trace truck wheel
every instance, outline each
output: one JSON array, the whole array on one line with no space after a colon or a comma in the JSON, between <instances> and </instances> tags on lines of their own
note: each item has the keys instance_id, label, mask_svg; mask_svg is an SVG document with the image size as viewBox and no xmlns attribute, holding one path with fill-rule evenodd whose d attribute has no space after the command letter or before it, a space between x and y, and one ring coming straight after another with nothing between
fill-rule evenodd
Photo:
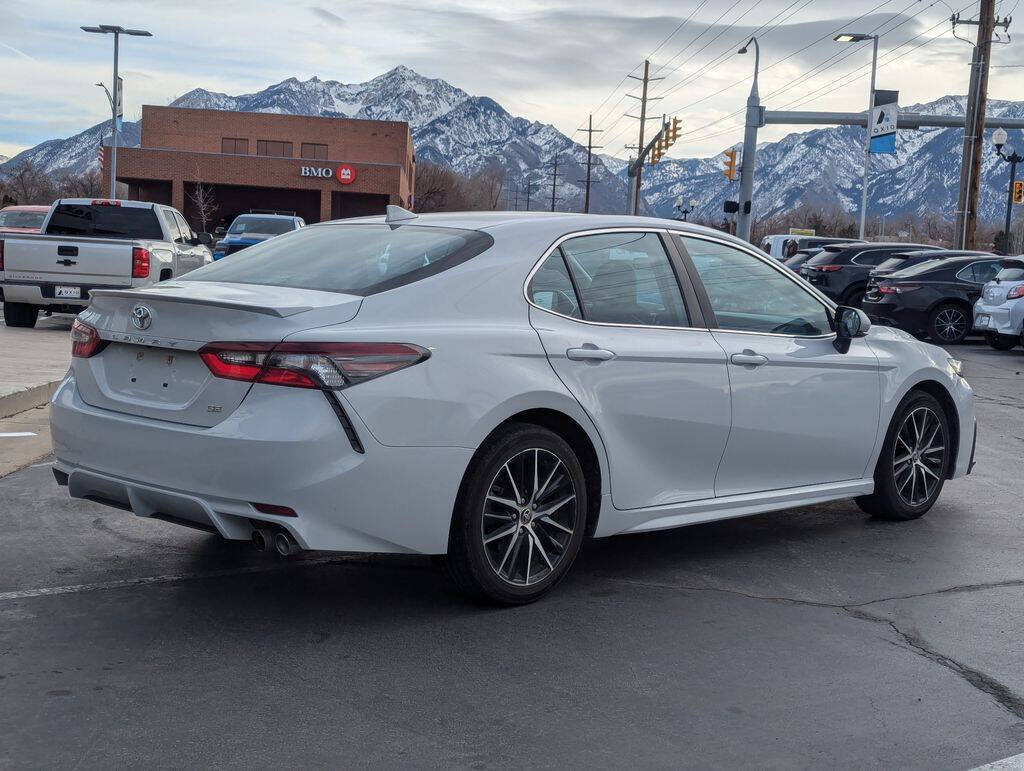
<instances>
[{"instance_id":1,"label":"truck wheel","mask_svg":"<svg viewBox=\"0 0 1024 771\"><path fill-rule=\"evenodd\" d=\"M39 308L30 304L5 301L3 306L4 312L5 325L9 327L22 328L33 328L36 324Z\"/></svg>"},{"instance_id":2,"label":"truck wheel","mask_svg":"<svg viewBox=\"0 0 1024 771\"><path fill-rule=\"evenodd\" d=\"M986 342L994 349L1002 351L1007 351L1012 349L1017 345L1018 341L1017 337L1013 335L1006 335L993 332L986 332L985 335Z\"/></svg>"}]
</instances>

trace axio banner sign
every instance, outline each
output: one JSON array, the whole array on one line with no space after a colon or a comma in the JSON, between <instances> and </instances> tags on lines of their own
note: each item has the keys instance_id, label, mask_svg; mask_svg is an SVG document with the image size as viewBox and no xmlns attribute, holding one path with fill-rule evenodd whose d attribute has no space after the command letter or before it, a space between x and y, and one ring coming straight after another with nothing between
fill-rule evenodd
<instances>
[{"instance_id":1,"label":"axio banner sign","mask_svg":"<svg viewBox=\"0 0 1024 771\"><path fill-rule=\"evenodd\" d=\"M894 154L896 150L896 139L897 123L899 108L897 102L892 102L875 106L871 111L870 124L870 152L874 154Z\"/></svg>"}]
</instances>

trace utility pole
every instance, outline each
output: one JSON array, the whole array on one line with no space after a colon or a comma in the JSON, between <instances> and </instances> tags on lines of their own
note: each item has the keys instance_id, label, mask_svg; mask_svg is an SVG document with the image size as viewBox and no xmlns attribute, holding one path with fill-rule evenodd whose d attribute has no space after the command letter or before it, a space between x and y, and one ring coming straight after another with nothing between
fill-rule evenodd
<instances>
[{"instance_id":1,"label":"utility pole","mask_svg":"<svg viewBox=\"0 0 1024 771\"><path fill-rule=\"evenodd\" d=\"M972 58L969 94L966 109L966 118L956 216L954 248L973 249L975 244L978 199L989 71L991 60L992 39L995 27L999 26L1007 30L1010 22L1008 18L996 19L995 0L981 0L978 20L963 20L956 13L950 18L955 30L956 25L977 25L978 31Z\"/></svg>"},{"instance_id":2,"label":"utility pole","mask_svg":"<svg viewBox=\"0 0 1024 771\"><path fill-rule=\"evenodd\" d=\"M555 212L556 195L558 180L558 154L556 153L553 160L553 167L551 183L550 211Z\"/></svg>"},{"instance_id":3,"label":"utility pole","mask_svg":"<svg viewBox=\"0 0 1024 771\"><path fill-rule=\"evenodd\" d=\"M754 74L750 92L747 101L743 150L740 173L739 208L736 215L736 233L743 240L750 241L752 232L752 205L757 137L758 130L764 123L758 88L759 60L759 44L756 37L752 37L745 46L738 51L739 55L747 53L749 47L752 42L755 50Z\"/></svg>"},{"instance_id":4,"label":"utility pole","mask_svg":"<svg viewBox=\"0 0 1024 771\"><path fill-rule=\"evenodd\" d=\"M532 188L533 183L531 179L527 176L526 183L526 187L525 191L526 195L526 210L529 211L530 209L530 204Z\"/></svg>"},{"instance_id":5,"label":"utility pole","mask_svg":"<svg viewBox=\"0 0 1024 771\"><path fill-rule=\"evenodd\" d=\"M642 92L640 97L630 94L626 95L632 98L638 99L640 103L640 115L636 116L627 114L627 116L639 120L639 134L637 148L639 154L644 150L645 126L647 119L647 103L662 97L648 97L649 82L660 80L664 78L650 78L650 60L644 60L644 73L642 78L632 75L626 77L642 82ZM632 199L629 212L635 215L639 212L641 198L640 194L642 171L642 154L641 163L637 166L633 184Z\"/></svg>"},{"instance_id":6,"label":"utility pole","mask_svg":"<svg viewBox=\"0 0 1024 771\"><path fill-rule=\"evenodd\" d=\"M587 157L585 185L584 213L589 213L590 209L590 196L593 150L602 147L593 145L593 133L604 131L600 129L594 129L592 123L592 113L588 117L588 127L579 129L577 131L586 131L588 136L587 145Z\"/></svg>"}]
</instances>

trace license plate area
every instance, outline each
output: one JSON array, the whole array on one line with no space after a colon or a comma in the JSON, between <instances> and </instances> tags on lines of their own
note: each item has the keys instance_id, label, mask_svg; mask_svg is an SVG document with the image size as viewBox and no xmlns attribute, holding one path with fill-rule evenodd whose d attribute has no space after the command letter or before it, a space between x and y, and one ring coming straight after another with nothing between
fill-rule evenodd
<instances>
[{"instance_id":1,"label":"license plate area","mask_svg":"<svg viewBox=\"0 0 1024 771\"><path fill-rule=\"evenodd\" d=\"M114 343L103 354L105 380L110 394L116 398L141 404L183 407L195 400L211 377L208 369L196 352Z\"/></svg>"},{"instance_id":2,"label":"license plate area","mask_svg":"<svg viewBox=\"0 0 1024 771\"><path fill-rule=\"evenodd\" d=\"M990 316L986 314L980 314L975 317L974 328L987 328L990 324Z\"/></svg>"},{"instance_id":3,"label":"license plate area","mask_svg":"<svg viewBox=\"0 0 1024 771\"><path fill-rule=\"evenodd\" d=\"M58 298L81 299L81 287L75 286L56 285L54 288L54 297Z\"/></svg>"}]
</instances>

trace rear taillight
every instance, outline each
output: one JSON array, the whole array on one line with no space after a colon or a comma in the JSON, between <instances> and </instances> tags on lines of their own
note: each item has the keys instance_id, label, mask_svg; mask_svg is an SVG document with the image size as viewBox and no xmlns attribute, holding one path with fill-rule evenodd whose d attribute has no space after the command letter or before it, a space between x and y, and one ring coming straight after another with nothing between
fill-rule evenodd
<instances>
[{"instance_id":1,"label":"rear taillight","mask_svg":"<svg viewBox=\"0 0 1024 771\"><path fill-rule=\"evenodd\" d=\"M342 343L212 343L201 349L199 353L214 377L303 388L340 389L414 365L429 357L429 350L413 344L352 342Z\"/></svg>"},{"instance_id":2,"label":"rear taillight","mask_svg":"<svg viewBox=\"0 0 1024 771\"><path fill-rule=\"evenodd\" d=\"M72 349L72 356L78 358L89 358L100 352L106 345L106 341L101 340L95 328L75 318L71 331Z\"/></svg>"},{"instance_id":3,"label":"rear taillight","mask_svg":"<svg viewBox=\"0 0 1024 771\"><path fill-rule=\"evenodd\" d=\"M822 272L834 272L839 270L844 266L840 265L833 265L816 265L808 266L810 270Z\"/></svg>"},{"instance_id":4,"label":"rear taillight","mask_svg":"<svg viewBox=\"0 0 1024 771\"><path fill-rule=\"evenodd\" d=\"M0 239L0 271L4 271L4 241Z\"/></svg>"},{"instance_id":5,"label":"rear taillight","mask_svg":"<svg viewBox=\"0 0 1024 771\"><path fill-rule=\"evenodd\" d=\"M141 247L133 247L132 252L132 278L148 278L150 271L150 251Z\"/></svg>"},{"instance_id":6,"label":"rear taillight","mask_svg":"<svg viewBox=\"0 0 1024 771\"><path fill-rule=\"evenodd\" d=\"M882 284L877 288L881 294L893 294L897 295L917 290L921 287L917 285L901 285L895 286L887 284Z\"/></svg>"},{"instance_id":7,"label":"rear taillight","mask_svg":"<svg viewBox=\"0 0 1024 771\"><path fill-rule=\"evenodd\" d=\"M1018 299L1024 296L1024 283L1010 289L1007 295L1007 300ZM2 242L0 242L0 270L3 270L2 259Z\"/></svg>"}]
</instances>

